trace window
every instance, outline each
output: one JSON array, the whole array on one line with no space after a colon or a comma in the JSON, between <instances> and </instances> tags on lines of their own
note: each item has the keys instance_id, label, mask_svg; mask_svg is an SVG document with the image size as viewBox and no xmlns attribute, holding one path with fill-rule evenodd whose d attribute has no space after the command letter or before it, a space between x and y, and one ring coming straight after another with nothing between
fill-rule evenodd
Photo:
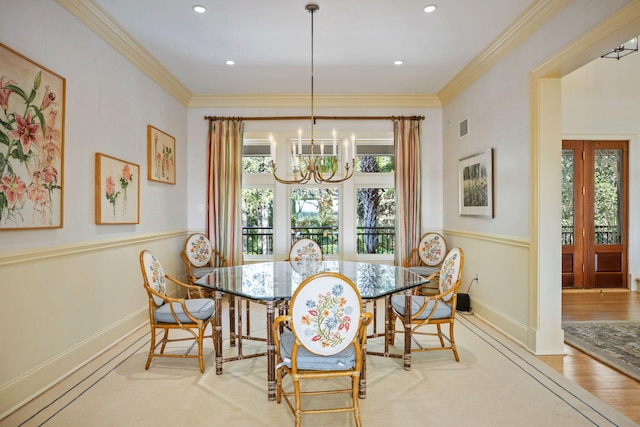
<instances>
[{"instance_id":1,"label":"window","mask_svg":"<svg viewBox=\"0 0 640 427\"><path fill-rule=\"evenodd\" d=\"M355 259L376 259L382 261L392 261L395 245L395 202L393 141L390 132L377 132L357 139L357 153L354 177L342 183L334 184L321 184L289 185L277 183L271 174L271 145L268 132L245 133L243 149L243 223L243 252L246 259L286 259L291 243L300 238L309 238L317 241L328 258ZM295 131L272 132L276 143L278 176L292 178L292 167L293 159L291 145L296 142ZM315 141L325 142L325 157L332 157L331 135L318 135ZM303 153L307 154L308 141L304 141ZM344 159L340 159L338 163L344 166Z\"/></svg>"},{"instance_id":2,"label":"window","mask_svg":"<svg viewBox=\"0 0 640 427\"><path fill-rule=\"evenodd\" d=\"M291 190L291 242L304 238L312 239L320 245L324 255L335 255L339 253L339 222L340 188L327 188L299 187Z\"/></svg>"}]
</instances>

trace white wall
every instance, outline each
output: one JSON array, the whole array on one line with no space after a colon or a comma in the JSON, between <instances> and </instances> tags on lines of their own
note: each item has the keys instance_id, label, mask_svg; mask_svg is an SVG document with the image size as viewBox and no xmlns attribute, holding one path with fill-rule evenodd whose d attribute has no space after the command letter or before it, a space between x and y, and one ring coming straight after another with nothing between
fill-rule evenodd
<instances>
[{"instance_id":1,"label":"white wall","mask_svg":"<svg viewBox=\"0 0 640 427\"><path fill-rule=\"evenodd\" d=\"M0 291L3 297L3 309L0 314L0 416L111 344L147 319L146 302L138 261L138 254L142 248L152 248L164 263L168 273L179 274L182 268L178 255L186 233L187 171L187 109L147 77L53 0L3 0L0 18L0 42L67 79L64 154L64 228L41 230L0 231ZM95 184L94 158L97 151L140 165L140 223L136 225L96 225L94 220ZM147 181L147 123L176 137L177 185L169 185Z\"/></svg>"},{"instance_id":2,"label":"white wall","mask_svg":"<svg viewBox=\"0 0 640 427\"><path fill-rule=\"evenodd\" d=\"M640 142L640 82L637 77L640 73L640 53L634 53L619 60L599 58L562 78L562 130L564 139L621 140L629 140L629 247L629 272L633 279L640 277L640 198ZM630 286L637 291L637 283L631 279Z\"/></svg>"},{"instance_id":3,"label":"white wall","mask_svg":"<svg viewBox=\"0 0 640 427\"><path fill-rule=\"evenodd\" d=\"M528 245L532 215L531 196L532 175L538 172L531 170L531 149L530 72L542 62L628 2L624 1L607 1L580 0L572 2L443 108L443 117L445 122L444 141L444 227L451 243L466 249L465 257L474 264L465 269L468 280L472 275L468 268L479 269L481 280L471 293L475 313L484 317L537 353L562 352L561 313L560 245L540 246L546 254L557 252L557 262L553 262L551 276L558 279L539 283L530 283L529 256L522 256L520 247ZM495 216L491 219L460 217L458 213L458 159L488 148L494 148L494 190ZM560 192L558 187L544 186L539 190L545 193L558 192L557 206L542 213L553 216L557 210L557 233L559 233ZM560 145L558 141L558 146L543 153L540 162L559 163ZM467 116L470 122L470 134L459 141L456 131L458 122ZM560 174L558 169L553 175L544 176L546 182L560 182ZM554 230L548 230L548 241L554 242ZM495 250L496 243L512 250Z\"/></svg>"}]
</instances>

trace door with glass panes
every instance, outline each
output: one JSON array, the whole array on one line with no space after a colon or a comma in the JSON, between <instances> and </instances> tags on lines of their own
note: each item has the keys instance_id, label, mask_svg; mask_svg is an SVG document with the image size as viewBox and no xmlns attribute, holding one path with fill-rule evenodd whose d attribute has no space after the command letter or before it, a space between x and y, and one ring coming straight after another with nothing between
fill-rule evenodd
<instances>
[{"instance_id":1,"label":"door with glass panes","mask_svg":"<svg viewBox=\"0 0 640 427\"><path fill-rule=\"evenodd\" d=\"M562 287L578 289L603 288L627 288L628 204L628 141L564 140L562 149Z\"/></svg>"}]
</instances>

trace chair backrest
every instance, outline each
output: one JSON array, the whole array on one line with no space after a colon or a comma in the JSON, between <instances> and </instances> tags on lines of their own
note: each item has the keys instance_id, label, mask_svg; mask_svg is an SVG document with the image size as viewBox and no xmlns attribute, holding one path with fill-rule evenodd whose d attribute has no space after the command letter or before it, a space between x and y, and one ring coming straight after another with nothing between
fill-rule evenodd
<instances>
[{"instance_id":1,"label":"chair backrest","mask_svg":"<svg viewBox=\"0 0 640 427\"><path fill-rule=\"evenodd\" d=\"M191 264L196 267L202 267L208 265L211 260L213 249L210 241L203 233L194 233L189 236L185 244L185 252Z\"/></svg>"},{"instance_id":2,"label":"chair backrest","mask_svg":"<svg viewBox=\"0 0 640 427\"><path fill-rule=\"evenodd\" d=\"M149 287L155 291L163 295L166 295L166 281L163 269L160 263L154 255L147 250L143 250L140 254L140 264L143 276L145 287ZM164 300L155 295L152 295L156 305L163 305Z\"/></svg>"},{"instance_id":3,"label":"chair backrest","mask_svg":"<svg viewBox=\"0 0 640 427\"><path fill-rule=\"evenodd\" d=\"M446 292L452 288L459 286L461 282L462 272L464 261L464 254L461 248L452 248L447 254L442 264L439 280L439 290L441 294ZM454 295L452 293L443 298L447 301Z\"/></svg>"},{"instance_id":4,"label":"chair backrest","mask_svg":"<svg viewBox=\"0 0 640 427\"><path fill-rule=\"evenodd\" d=\"M324 272L310 277L301 283L295 292L290 303L291 329L306 350L312 353L325 356L336 354L352 344L359 331L362 306L361 296L355 284L345 276L332 272Z\"/></svg>"},{"instance_id":5,"label":"chair backrest","mask_svg":"<svg viewBox=\"0 0 640 427\"><path fill-rule=\"evenodd\" d=\"M425 265L431 267L439 265L443 260L447 253L447 247L446 242L443 236L437 233L429 232L422 236L419 244L418 251L421 262Z\"/></svg>"},{"instance_id":6,"label":"chair backrest","mask_svg":"<svg viewBox=\"0 0 640 427\"><path fill-rule=\"evenodd\" d=\"M305 256L311 260L318 261L323 261L323 256L322 249L318 243L310 239L300 239L293 244L290 250L289 259L292 262L300 262Z\"/></svg>"}]
</instances>

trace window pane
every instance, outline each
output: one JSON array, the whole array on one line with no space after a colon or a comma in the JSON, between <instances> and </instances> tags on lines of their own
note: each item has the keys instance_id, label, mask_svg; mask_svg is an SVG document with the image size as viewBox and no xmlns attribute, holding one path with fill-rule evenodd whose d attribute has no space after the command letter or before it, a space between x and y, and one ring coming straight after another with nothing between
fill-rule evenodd
<instances>
[{"instance_id":1,"label":"window pane","mask_svg":"<svg viewBox=\"0 0 640 427\"><path fill-rule=\"evenodd\" d=\"M258 140L245 139L243 142L243 154L242 165L243 173L250 173L259 174L270 173L271 171L270 167L271 161L270 145L261 142L257 142Z\"/></svg>"},{"instance_id":2,"label":"window pane","mask_svg":"<svg viewBox=\"0 0 640 427\"><path fill-rule=\"evenodd\" d=\"M324 255L333 255L338 253L339 235L338 231L339 217L339 188L294 188L291 192L291 229L292 243L303 238L308 238L317 242L321 247Z\"/></svg>"},{"instance_id":3,"label":"window pane","mask_svg":"<svg viewBox=\"0 0 640 427\"><path fill-rule=\"evenodd\" d=\"M390 173L394 171L394 163L393 142L391 141L390 143L378 144L358 142L356 161L356 171L359 173Z\"/></svg>"},{"instance_id":4,"label":"window pane","mask_svg":"<svg viewBox=\"0 0 640 427\"><path fill-rule=\"evenodd\" d=\"M271 161L271 157L267 156L243 156L242 165L243 173L255 173L262 174L271 173L270 165Z\"/></svg>"},{"instance_id":5,"label":"window pane","mask_svg":"<svg viewBox=\"0 0 640 427\"><path fill-rule=\"evenodd\" d=\"M594 180L594 210L595 244L622 244L622 202L623 194L621 173L622 169L622 150L614 149L596 149L595 153Z\"/></svg>"},{"instance_id":6,"label":"window pane","mask_svg":"<svg viewBox=\"0 0 640 427\"><path fill-rule=\"evenodd\" d=\"M563 149L562 152L562 235L562 245L574 245L574 149Z\"/></svg>"},{"instance_id":7,"label":"window pane","mask_svg":"<svg viewBox=\"0 0 640 427\"><path fill-rule=\"evenodd\" d=\"M242 214L243 236L243 253L246 255L266 255L273 254L273 190L260 188L244 188L242 191Z\"/></svg>"},{"instance_id":8,"label":"window pane","mask_svg":"<svg viewBox=\"0 0 640 427\"><path fill-rule=\"evenodd\" d=\"M361 188L357 190L357 254L394 254L395 230L395 190L392 188Z\"/></svg>"}]
</instances>

